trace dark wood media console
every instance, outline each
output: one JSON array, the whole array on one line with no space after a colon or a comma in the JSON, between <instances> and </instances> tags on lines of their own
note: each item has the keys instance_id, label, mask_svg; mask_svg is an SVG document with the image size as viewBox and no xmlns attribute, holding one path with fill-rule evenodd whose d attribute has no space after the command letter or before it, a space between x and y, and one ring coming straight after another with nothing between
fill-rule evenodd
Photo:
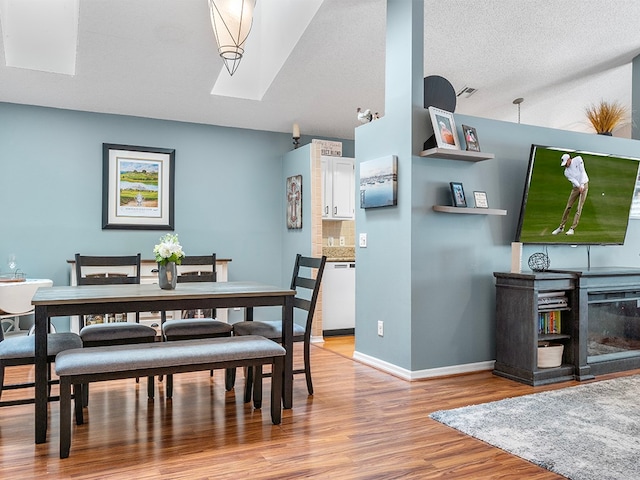
<instances>
[{"instance_id":1,"label":"dark wood media console","mask_svg":"<svg viewBox=\"0 0 640 480\"><path fill-rule=\"evenodd\" d=\"M571 269L524 273L494 273L496 280L496 358L494 374L532 385L539 385L576 379L583 380L592 379L595 375L640 368L640 269L613 267L609 268ZM560 365L548 368L538 367L538 348L542 341L565 346ZM553 318L551 328L546 329L549 318Z\"/></svg>"}]
</instances>

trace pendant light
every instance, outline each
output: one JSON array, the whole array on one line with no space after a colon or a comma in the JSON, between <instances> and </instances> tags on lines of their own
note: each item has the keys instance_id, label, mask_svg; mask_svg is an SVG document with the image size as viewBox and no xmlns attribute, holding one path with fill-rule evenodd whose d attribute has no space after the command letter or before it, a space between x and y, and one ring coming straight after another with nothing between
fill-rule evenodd
<instances>
[{"instance_id":1,"label":"pendant light","mask_svg":"<svg viewBox=\"0 0 640 480\"><path fill-rule=\"evenodd\" d=\"M244 44L248 36L252 26L253 16L256 0L208 0L212 25L218 47L218 50L230 75L234 74L244 53Z\"/></svg>"}]
</instances>

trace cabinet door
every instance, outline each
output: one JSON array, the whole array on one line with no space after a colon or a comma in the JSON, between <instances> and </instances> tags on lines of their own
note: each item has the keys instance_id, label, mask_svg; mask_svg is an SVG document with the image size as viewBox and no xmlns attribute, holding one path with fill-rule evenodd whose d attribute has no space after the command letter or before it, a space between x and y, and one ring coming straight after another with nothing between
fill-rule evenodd
<instances>
[{"instance_id":1,"label":"cabinet door","mask_svg":"<svg viewBox=\"0 0 640 480\"><path fill-rule=\"evenodd\" d=\"M342 219L354 219L354 190L355 186L354 161L352 158L347 158L337 157L333 159L333 174L332 178L333 194L333 207L332 214L333 218Z\"/></svg>"}]
</instances>

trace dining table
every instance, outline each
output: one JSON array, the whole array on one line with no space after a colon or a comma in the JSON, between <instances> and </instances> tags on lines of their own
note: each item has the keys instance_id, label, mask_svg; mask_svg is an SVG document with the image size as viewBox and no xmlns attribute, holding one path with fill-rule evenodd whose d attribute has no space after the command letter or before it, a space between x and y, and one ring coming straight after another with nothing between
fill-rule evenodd
<instances>
[{"instance_id":1,"label":"dining table","mask_svg":"<svg viewBox=\"0 0 640 480\"><path fill-rule=\"evenodd\" d=\"M245 320L253 320L253 307L267 307L280 306L282 310L282 344L286 351L283 384L283 408L292 409L293 385L293 311L295 290L256 282L235 281L227 282L178 283L174 290L164 290L153 284L75 286L57 286L37 289L32 299L35 314L35 444L46 443L48 416L48 399L47 335L51 318L90 314L98 312L147 312L212 308L245 308Z\"/></svg>"}]
</instances>

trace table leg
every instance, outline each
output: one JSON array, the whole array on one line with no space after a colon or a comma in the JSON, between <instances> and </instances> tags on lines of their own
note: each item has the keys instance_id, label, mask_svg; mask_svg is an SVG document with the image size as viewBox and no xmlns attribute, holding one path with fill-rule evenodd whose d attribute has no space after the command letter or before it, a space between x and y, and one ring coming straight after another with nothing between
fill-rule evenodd
<instances>
[{"instance_id":1,"label":"table leg","mask_svg":"<svg viewBox=\"0 0 640 480\"><path fill-rule=\"evenodd\" d=\"M47 343L48 323L47 308L44 306L36 306L35 311L35 416L35 444L46 443L48 417L47 416L48 386L47 353Z\"/></svg>"},{"instance_id":2,"label":"table leg","mask_svg":"<svg viewBox=\"0 0 640 480\"><path fill-rule=\"evenodd\" d=\"M282 316L283 320L282 331L283 329L283 336L282 340L286 353L284 361L283 378L283 396L282 400L284 409L288 409L292 408L293 376L293 310L294 296L286 296L283 308Z\"/></svg>"}]
</instances>

